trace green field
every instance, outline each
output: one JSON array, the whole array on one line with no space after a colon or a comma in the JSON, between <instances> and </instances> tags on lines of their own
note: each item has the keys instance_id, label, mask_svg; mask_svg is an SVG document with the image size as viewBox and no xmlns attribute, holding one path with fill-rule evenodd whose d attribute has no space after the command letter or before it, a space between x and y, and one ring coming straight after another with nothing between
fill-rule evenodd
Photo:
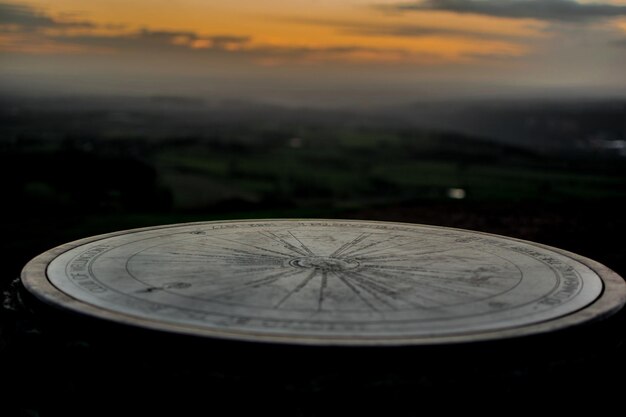
<instances>
[{"instance_id":1,"label":"green field","mask_svg":"<svg viewBox=\"0 0 626 417\"><path fill-rule=\"evenodd\" d=\"M171 191L175 207L183 209L201 208L235 200L245 203L270 205L287 203L300 207L311 207L320 205L337 207L399 202L410 200L444 200L454 197L477 201L510 201L535 200L557 202L569 199L617 198L626 196L626 177L599 168L593 160L579 160L567 165L550 158L469 138L452 138L429 135L367 131L349 131L329 132L325 135L302 135L296 140L287 136L269 143L246 147L217 148L197 143L173 148L163 147L153 152L150 162L157 170L160 183Z\"/></svg>"}]
</instances>

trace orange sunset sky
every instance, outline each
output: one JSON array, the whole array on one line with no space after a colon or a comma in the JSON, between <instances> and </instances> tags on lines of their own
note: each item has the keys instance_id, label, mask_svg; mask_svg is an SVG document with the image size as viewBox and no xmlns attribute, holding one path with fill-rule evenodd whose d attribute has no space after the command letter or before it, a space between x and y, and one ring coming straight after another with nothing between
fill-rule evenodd
<instances>
[{"instance_id":1,"label":"orange sunset sky","mask_svg":"<svg viewBox=\"0 0 626 417\"><path fill-rule=\"evenodd\" d=\"M626 0L573 1L569 0L123 0L0 0L0 90L22 93L189 94L304 100L324 93L327 99L375 97L412 98L418 94L429 97L536 94L624 95L626 91Z\"/></svg>"}]
</instances>

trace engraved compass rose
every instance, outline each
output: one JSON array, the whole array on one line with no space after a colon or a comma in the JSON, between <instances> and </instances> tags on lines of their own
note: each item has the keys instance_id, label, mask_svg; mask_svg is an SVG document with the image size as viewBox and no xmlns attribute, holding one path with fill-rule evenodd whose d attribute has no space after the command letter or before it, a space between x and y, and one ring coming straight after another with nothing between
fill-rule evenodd
<instances>
[{"instance_id":1,"label":"engraved compass rose","mask_svg":"<svg viewBox=\"0 0 626 417\"><path fill-rule=\"evenodd\" d=\"M142 229L91 238L47 252L26 267L23 278L27 287L42 299L91 315L148 327L215 337L295 343L348 344L402 344L483 339L527 332L545 331L587 319L581 310L609 311L624 304L624 281L593 261L530 242L460 230L398 223L330 220L258 220L186 224ZM606 295L609 287L617 291Z\"/></svg>"}]
</instances>

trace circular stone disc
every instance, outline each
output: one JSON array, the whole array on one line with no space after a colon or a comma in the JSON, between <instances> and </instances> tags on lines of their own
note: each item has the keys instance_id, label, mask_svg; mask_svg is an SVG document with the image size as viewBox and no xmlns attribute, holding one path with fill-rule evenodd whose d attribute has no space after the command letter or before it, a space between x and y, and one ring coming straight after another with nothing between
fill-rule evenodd
<instances>
[{"instance_id":1,"label":"circular stone disc","mask_svg":"<svg viewBox=\"0 0 626 417\"><path fill-rule=\"evenodd\" d=\"M40 299L78 312L143 327L218 338L323 345L403 345L471 341L538 333L574 325L617 311L625 302L626 286L620 277L594 261L547 246L500 236L440 227L386 222L329 220L253 220L194 223L139 229L93 237L59 247L37 257L25 267L22 278L27 288Z\"/></svg>"}]
</instances>

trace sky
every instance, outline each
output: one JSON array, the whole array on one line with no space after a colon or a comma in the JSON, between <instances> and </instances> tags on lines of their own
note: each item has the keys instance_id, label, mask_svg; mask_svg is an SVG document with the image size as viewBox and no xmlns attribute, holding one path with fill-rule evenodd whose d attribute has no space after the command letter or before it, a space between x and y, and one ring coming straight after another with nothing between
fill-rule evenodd
<instances>
[{"instance_id":1,"label":"sky","mask_svg":"<svg viewBox=\"0 0 626 417\"><path fill-rule=\"evenodd\" d=\"M381 103L462 97L591 96L595 97L626 96L626 0L211 0L0 0L0 91L28 94L182 95L238 98L301 104Z\"/></svg>"}]
</instances>

